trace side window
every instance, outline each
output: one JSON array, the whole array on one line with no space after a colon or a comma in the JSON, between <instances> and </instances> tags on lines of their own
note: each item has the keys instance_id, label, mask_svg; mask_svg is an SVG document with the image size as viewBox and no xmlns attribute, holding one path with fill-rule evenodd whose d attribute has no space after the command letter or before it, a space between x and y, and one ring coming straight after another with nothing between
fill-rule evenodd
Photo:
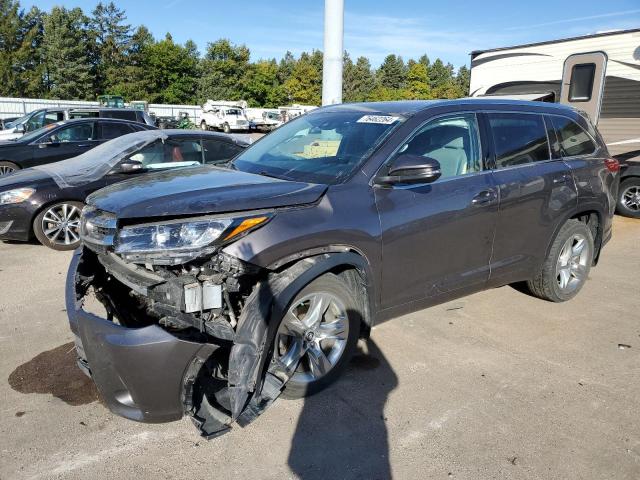
<instances>
[{"instance_id":1,"label":"side window","mask_svg":"<svg viewBox=\"0 0 640 480\"><path fill-rule=\"evenodd\" d=\"M548 160L550 156L545 124L541 115L533 114L501 113L489 113L488 117L494 140L496 159L496 168L503 168L532 163L537 161Z\"/></svg>"},{"instance_id":2,"label":"side window","mask_svg":"<svg viewBox=\"0 0 640 480\"><path fill-rule=\"evenodd\" d=\"M100 110L100 116L106 118L114 118L128 120L133 121L137 121L136 111L132 110L131 111L121 110L112 111L108 110Z\"/></svg>"},{"instance_id":3,"label":"side window","mask_svg":"<svg viewBox=\"0 0 640 480\"><path fill-rule=\"evenodd\" d=\"M594 63L588 63L586 64L578 64L573 66L571 74L569 94L569 101L574 102L587 102L591 100L596 66Z\"/></svg>"},{"instance_id":4,"label":"side window","mask_svg":"<svg viewBox=\"0 0 640 480\"><path fill-rule=\"evenodd\" d=\"M51 135L48 140L55 143L79 142L84 141L93 140L93 123L83 123L79 124L76 124L61 128Z\"/></svg>"},{"instance_id":5,"label":"side window","mask_svg":"<svg viewBox=\"0 0 640 480\"><path fill-rule=\"evenodd\" d=\"M563 156L569 156L590 155L596 150L596 146L590 136L576 123L568 118L553 116L552 121L556 130L560 146L560 151Z\"/></svg>"},{"instance_id":6,"label":"side window","mask_svg":"<svg viewBox=\"0 0 640 480\"><path fill-rule=\"evenodd\" d=\"M241 148L231 143L217 140L203 140L204 155L205 163L210 164L214 164L228 161L237 155L241 150Z\"/></svg>"},{"instance_id":7,"label":"side window","mask_svg":"<svg viewBox=\"0 0 640 480\"><path fill-rule=\"evenodd\" d=\"M31 131L36 130L42 127L43 125L45 112L39 112L31 117L26 124L26 131Z\"/></svg>"},{"instance_id":8,"label":"side window","mask_svg":"<svg viewBox=\"0 0 640 480\"><path fill-rule=\"evenodd\" d=\"M45 115L44 120L44 124L42 125L48 125L64 120L64 113L62 112L47 112Z\"/></svg>"},{"instance_id":9,"label":"side window","mask_svg":"<svg viewBox=\"0 0 640 480\"><path fill-rule=\"evenodd\" d=\"M101 124L102 132L102 139L109 140L130 133L133 131L129 125L113 122L105 122Z\"/></svg>"},{"instance_id":10,"label":"side window","mask_svg":"<svg viewBox=\"0 0 640 480\"><path fill-rule=\"evenodd\" d=\"M417 155L434 159L440 163L442 174L440 178L445 178L477 172L482 170L479 130L475 114L462 114L437 119L430 122L422 128L406 143L401 147L396 156L404 154Z\"/></svg>"},{"instance_id":11,"label":"side window","mask_svg":"<svg viewBox=\"0 0 640 480\"><path fill-rule=\"evenodd\" d=\"M129 157L132 160L139 161L147 168L154 169L178 167L197 165L201 164L202 154L200 143L198 140L173 140L157 141L145 147Z\"/></svg>"}]
</instances>

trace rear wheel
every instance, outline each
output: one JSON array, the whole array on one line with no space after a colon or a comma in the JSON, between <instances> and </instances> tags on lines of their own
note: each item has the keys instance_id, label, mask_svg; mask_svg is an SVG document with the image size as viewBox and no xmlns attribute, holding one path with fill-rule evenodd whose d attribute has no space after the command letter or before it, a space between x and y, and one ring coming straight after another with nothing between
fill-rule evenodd
<instances>
[{"instance_id":1,"label":"rear wheel","mask_svg":"<svg viewBox=\"0 0 640 480\"><path fill-rule=\"evenodd\" d=\"M4 161L0 161L0 177L6 175L8 175L20 169L17 165L11 162Z\"/></svg>"},{"instance_id":2,"label":"rear wheel","mask_svg":"<svg viewBox=\"0 0 640 480\"><path fill-rule=\"evenodd\" d=\"M585 223L575 219L570 219L563 225L554 241L547 258L535 278L526 283L532 294L540 298L555 302L562 302L571 299L580 291L587 279L593 261L594 249L594 242L591 231Z\"/></svg>"},{"instance_id":3,"label":"rear wheel","mask_svg":"<svg viewBox=\"0 0 640 480\"><path fill-rule=\"evenodd\" d=\"M205 120L202 120L200 124L200 126L201 130L206 131L208 130L208 127Z\"/></svg>"},{"instance_id":4,"label":"rear wheel","mask_svg":"<svg viewBox=\"0 0 640 480\"><path fill-rule=\"evenodd\" d=\"M621 182L619 190L617 205L617 212L622 215L634 218L640 218L640 177L632 177Z\"/></svg>"},{"instance_id":5,"label":"rear wheel","mask_svg":"<svg viewBox=\"0 0 640 480\"><path fill-rule=\"evenodd\" d=\"M306 286L294 299L281 322L275 338L274 355L289 368L295 368L295 372L286 385L282 395L287 398L299 398L317 393L335 381L348 363L355 349L359 335L360 323L357 304L349 286L339 277L332 274L325 274Z\"/></svg>"},{"instance_id":6,"label":"rear wheel","mask_svg":"<svg viewBox=\"0 0 640 480\"><path fill-rule=\"evenodd\" d=\"M80 217L83 204L75 201L64 201L48 206L37 215L33 224L34 233L39 242L43 245L53 249L62 251L76 249L80 244Z\"/></svg>"}]
</instances>

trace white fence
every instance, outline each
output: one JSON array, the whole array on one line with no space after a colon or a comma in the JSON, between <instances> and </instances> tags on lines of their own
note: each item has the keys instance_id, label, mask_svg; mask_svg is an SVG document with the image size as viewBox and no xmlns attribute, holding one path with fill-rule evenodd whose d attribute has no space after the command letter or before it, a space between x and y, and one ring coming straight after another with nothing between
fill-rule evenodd
<instances>
[{"instance_id":1,"label":"white fence","mask_svg":"<svg viewBox=\"0 0 640 480\"><path fill-rule=\"evenodd\" d=\"M54 100L4 97L0 97L0 118L19 117L37 109L58 107L63 108L92 107L98 107L100 102L94 101ZM201 107L192 105L149 104L149 112L159 116L169 116L176 117L181 112L187 112L194 123L199 123L202 111Z\"/></svg>"}]
</instances>

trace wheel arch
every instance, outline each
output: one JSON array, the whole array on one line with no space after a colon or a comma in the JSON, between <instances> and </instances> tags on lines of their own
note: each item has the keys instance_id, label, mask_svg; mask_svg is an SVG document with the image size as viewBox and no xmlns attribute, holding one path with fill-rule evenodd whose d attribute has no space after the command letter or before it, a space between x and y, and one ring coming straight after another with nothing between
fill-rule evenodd
<instances>
[{"instance_id":1,"label":"wheel arch","mask_svg":"<svg viewBox=\"0 0 640 480\"><path fill-rule=\"evenodd\" d=\"M594 241L594 249L593 266L597 265L602 245L603 238L604 220L605 215L598 204L585 205L565 215L562 220L558 222L551 237L548 242L545 252L545 259L548 256L554 242L561 228L568 220L575 219L579 220L587 224L592 233Z\"/></svg>"}]
</instances>

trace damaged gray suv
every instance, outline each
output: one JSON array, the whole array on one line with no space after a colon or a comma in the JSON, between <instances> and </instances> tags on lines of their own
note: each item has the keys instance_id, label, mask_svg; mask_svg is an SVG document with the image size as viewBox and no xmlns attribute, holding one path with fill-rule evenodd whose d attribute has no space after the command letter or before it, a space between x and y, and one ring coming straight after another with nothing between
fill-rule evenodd
<instances>
[{"instance_id":1,"label":"damaged gray suv","mask_svg":"<svg viewBox=\"0 0 640 480\"><path fill-rule=\"evenodd\" d=\"M610 156L598 132L580 112L560 105L513 101L459 100L449 101L350 104L321 108L290 122L257 142L224 167L211 166L157 173L112 185L89 196L81 221L82 248L74 254L67 281L67 310L76 341L79 366L94 380L107 406L115 413L141 422L164 422L190 415L204 436L214 437L234 424L248 425L281 394L295 398L319 391L334 381L346 366L359 338L367 338L372 326L387 319L488 288L523 282L535 296L555 302L570 300L581 289L611 235L620 166Z\"/></svg>"}]
</instances>

